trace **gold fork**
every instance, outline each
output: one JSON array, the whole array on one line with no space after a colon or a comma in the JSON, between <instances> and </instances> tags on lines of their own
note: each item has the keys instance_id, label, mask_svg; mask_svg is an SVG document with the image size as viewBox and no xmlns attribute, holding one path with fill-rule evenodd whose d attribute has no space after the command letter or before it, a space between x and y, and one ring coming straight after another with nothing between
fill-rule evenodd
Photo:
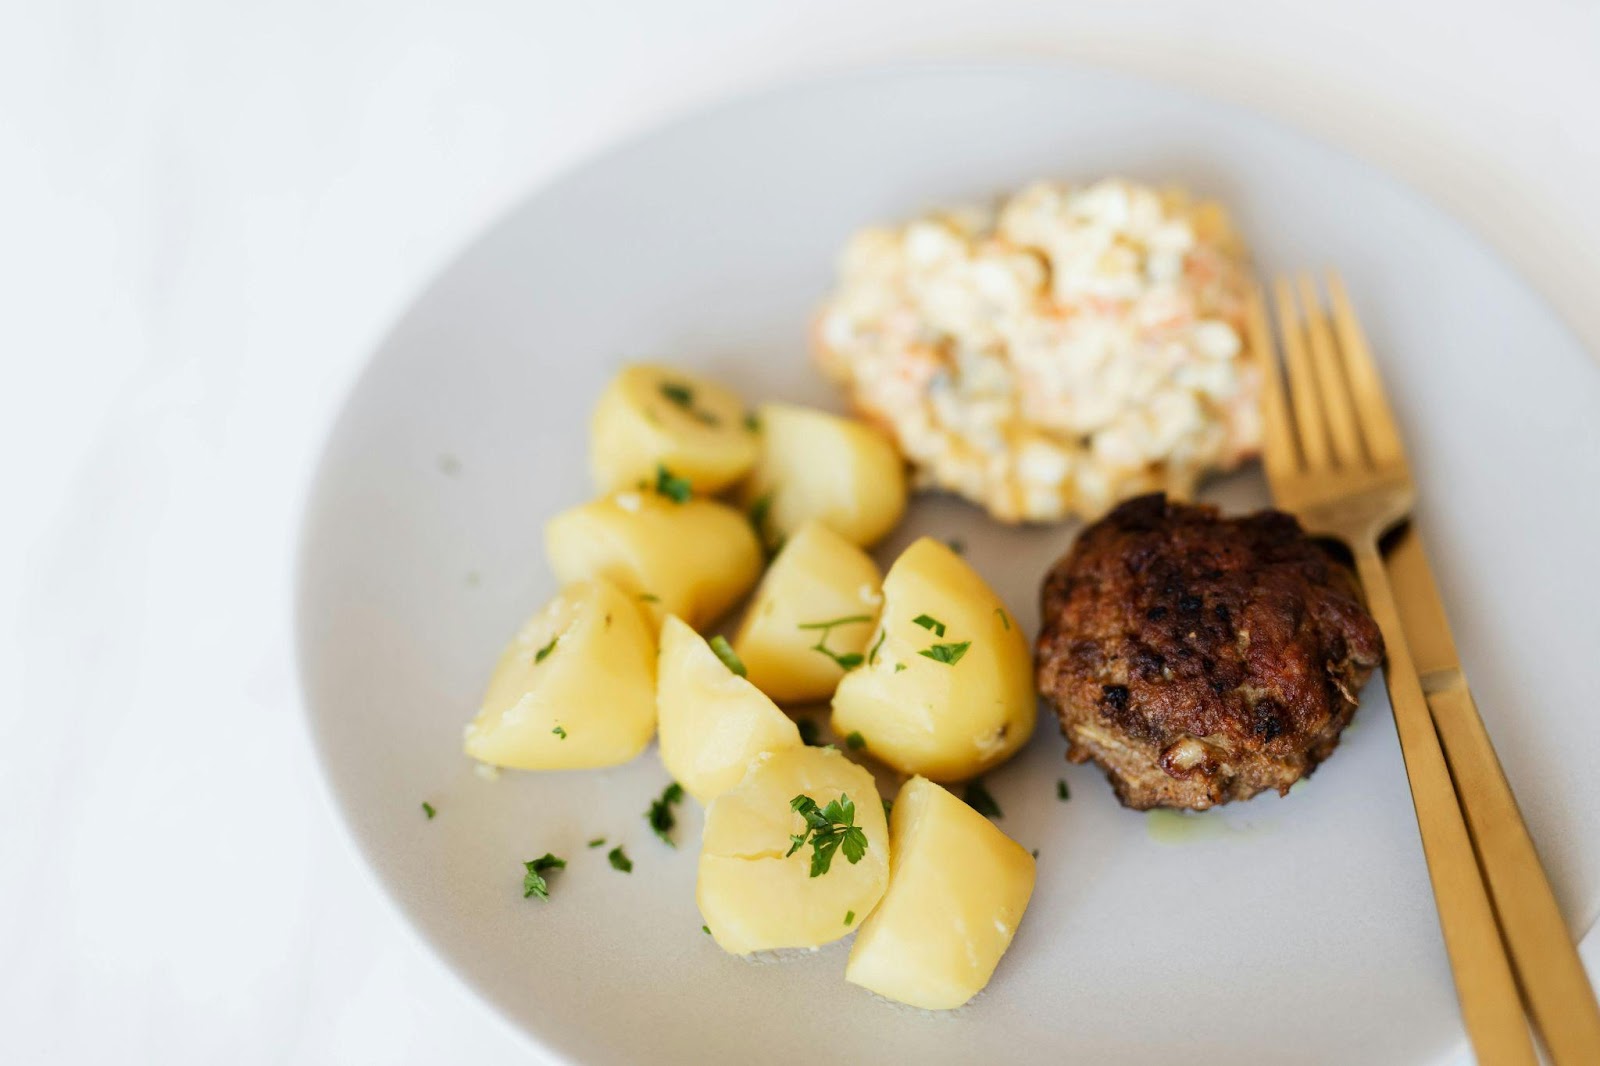
<instances>
[{"instance_id":1,"label":"gold fork","mask_svg":"<svg viewBox=\"0 0 1600 1066\"><path fill-rule=\"evenodd\" d=\"M1480 1064L1537 1062L1496 917L1402 625L1399 610L1380 551L1380 539L1410 516L1416 494L1395 423L1365 344L1354 344L1353 315L1340 314L1338 336L1332 331L1310 278L1301 276L1298 307L1294 287L1280 278L1275 292L1289 387L1286 399L1261 296L1255 293L1248 318L1249 340L1263 370L1264 464L1275 503L1298 516L1309 532L1341 541L1351 552L1372 613L1384 637L1387 651L1385 675L1443 935L1466 1029Z\"/></svg>"}]
</instances>

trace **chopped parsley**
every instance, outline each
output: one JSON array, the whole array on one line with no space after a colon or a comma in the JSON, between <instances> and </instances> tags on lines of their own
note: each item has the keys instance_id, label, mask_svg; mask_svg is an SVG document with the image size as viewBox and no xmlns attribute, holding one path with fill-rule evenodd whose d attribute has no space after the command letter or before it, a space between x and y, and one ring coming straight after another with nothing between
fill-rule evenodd
<instances>
[{"instance_id":1,"label":"chopped parsley","mask_svg":"<svg viewBox=\"0 0 1600 1066\"><path fill-rule=\"evenodd\" d=\"M997 607L995 612L999 617L1007 631L1011 630L1011 625L1007 613L1003 608Z\"/></svg>"},{"instance_id":2,"label":"chopped parsley","mask_svg":"<svg viewBox=\"0 0 1600 1066\"><path fill-rule=\"evenodd\" d=\"M428 820L433 820L437 812L435 808L428 802L422 802L421 808Z\"/></svg>"},{"instance_id":3,"label":"chopped parsley","mask_svg":"<svg viewBox=\"0 0 1600 1066\"><path fill-rule=\"evenodd\" d=\"M715 635L709 642L711 649L730 671L740 677L747 677L747 669L740 658L725 638L720 635Z\"/></svg>"},{"instance_id":4,"label":"chopped parsley","mask_svg":"<svg viewBox=\"0 0 1600 1066\"><path fill-rule=\"evenodd\" d=\"M847 910L844 921L844 925L848 926L852 925L855 918L855 912L852 910Z\"/></svg>"},{"instance_id":5,"label":"chopped parsley","mask_svg":"<svg viewBox=\"0 0 1600 1066\"><path fill-rule=\"evenodd\" d=\"M895 663L894 666L894 674L906 670L906 664L902 663Z\"/></svg>"},{"instance_id":6,"label":"chopped parsley","mask_svg":"<svg viewBox=\"0 0 1600 1066\"><path fill-rule=\"evenodd\" d=\"M549 900L549 888L544 874L546 870L564 868L567 864L565 860L546 852L544 856L524 863L526 873L523 882L524 898L536 897L542 900Z\"/></svg>"},{"instance_id":7,"label":"chopped parsley","mask_svg":"<svg viewBox=\"0 0 1600 1066\"><path fill-rule=\"evenodd\" d=\"M839 654L827 647L827 642L833 629L838 626L866 623L871 624L874 620L871 615L850 615L822 622L803 623L796 626L801 630L812 630L819 631L819 636L816 644L810 646L810 650L816 651L830 658L842 669L847 671L861 665L864 657L858 652Z\"/></svg>"},{"instance_id":8,"label":"chopped parsley","mask_svg":"<svg viewBox=\"0 0 1600 1066\"><path fill-rule=\"evenodd\" d=\"M877 641L875 642L868 655L868 664L874 664L877 660L878 653L886 638L887 632L886 627L879 632Z\"/></svg>"},{"instance_id":9,"label":"chopped parsley","mask_svg":"<svg viewBox=\"0 0 1600 1066\"><path fill-rule=\"evenodd\" d=\"M710 935L710 931L708 925L702 925L702 932L707 935Z\"/></svg>"},{"instance_id":10,"label":"chopped parsley","mask_svg":"<svg viewBox=\"0 0 1600 1066\"><path fill-rule=\"evenodd\" d=\"M592 849L604 846L607 838L601 837L592 839L587 844L588 848Z\"/></svg>"},{"instance_id":11,"label":"chopped parsley","mask_svg":"<svg viewBox=\"0 0 1600 1066\"><path fill-rule=\"evenodd\" d=\"M695 407L693 389L686 385L673 382L665 382L660 387L661 394L670 402L684 410L688 415L705 425L717 425L721 422L716 415Z\"/></svg>"},{"instance_id":12,"label":"chopped parsley","mask_svg":"<svg viewBox=\"0 0 1600 1066\"><path fill-rule=\"evenodd\" d=\"M822 808L810 796L798 795L791 800L791 809L800 814L806 823L804 833L791 835L791 847L785 857L792 855L808 843L812 846L810 877L819 877L828 872L836 852L842 850L847 861L853 865L859 862L869 845L864 830L854 825L855 805L846 794L842 794Z\"/></svg>"},{"instance_id":13,"label":"chopped parsley","mask_svg":"<svg viewBox=\"0 0 1600 1066\"><path fill-rule=\"evenodd\" d=\"M753 433L759 432L761 428L761 421L758 415L754 412L750 412L745 415L743 422L745 428L749 431Z\"/></svg>"},{"instance_id":14,"label":"chopped parsley","mask_svg":"<svg viewBox=\"0 0 1600 1066\"><path fill-rule=\"evenodd\" d=\"M684 794L682 787L675 781L668 785L659 799L652 801L649 810L645 813L645 817L654 833L669 846L676 847L675 843L669 834L675 825L675 818L671 809L672 805L680 803Z\"/></svg>"},{"instance_id":15,"label":"chopped parsley","mask_svg":"<svg viewBox=\"0 0 1600 1066\"><path fill-rule=\"evenodd\" d=\"M913 623L923 628L934 632L936 636L943 637L946 632L945 624L926 614L922 614L913 619Z\"/></svg>"},{"instance_id":16,"label":"chopped parsley","mask_svg":"<svg viewBox=\"0 0 1600 1066\"><path fill-rule=\"evenodd\" d=\"M686 479L673 475L665 465L658 464L656 480L654 488L656 493L666 497L679 505L688 502L693 496L692 484Z\"/></svg>"},{"instance_id":17,"label":"chopped parsley","mask_svg":"<svg viewBox=\"0 0 1600 1066\"><path fill-rule=\"evenodd\" d=\"M851 750L859 750L866 747L866 741L862 734L858 731L852 731L846 738L846 746Z\"/></svg>"},{"instance_id":18,"label":"chopped parsley","mask_svg":"<svg viewBox=\"0 0 1600 1066\"><path fill-rule=\"evenodd\" d=\"M923 656L944 663L953 665L961 659L970 647L970 640L958 643L951 643L935 644L919 652Z\"/></svg>"},{"instance_id":19,"label":"chopped parsley","mask_svg":"<svg viewBox=\"0 0 1600 1066\"><path fill-rule=\"evenodd\" d=\"M820 746L820 733L819 728L815 720L808 718L798 718L795 723L803 743L808 746Z\"/></svg>"},{"instance_id":20,"label":"chopped parsley","mask_svg":"<svg viewBox=\"0 0 1600 1066\"><path fill-rule=\"evenodd\" d=\"M567 732L562 726L558 725L553 728L551 732L559 738L563 740L567 738Z\"/></svg>"},{"instance_id":21,"label":"chopped parsley","mask_svg":"<svg viewBox=\"0 0 1600 1066\"><path fill-rule=\"evenodd\" d=\"M965 544L962 540L955 538L948 538L945 542L952 552L958 555L964 555L966 550Z\"/></svg>"},{"instance_id":22,"label":"chopped parsley","mask_svg":"<svg viewBox=\"0 0 1600 1066\"><path fill-rule=\"evenodd\" d=\"M553 651L557 645L560 639L560 634L557 634L545 645L536 652L534 658L534 664L542 663Z\"/></svg>"},{"instance_id":23,"label":"chopped parsley","mask_svg":"<svg viewBox=\"0 0 1600 1066\"><path fill-rule=\"evenodd\" d=\"M891 815L893 804L892 800L885 798L881 801L886 819Z\"/></svg>"},{"instance_id":24,"label":"chopped parsley","mask_svg":"<svg viewBox=\"0 0 1600 1066\"><path fill-rule=\"evenodd\" d=\"M661 602L660 597L652 593L646 592L638 595L637 598L640 602L653 603L659 604Z\"/></svg>"},{"instance_id":25,"label":"chopped parsley","mask_svg":"<svg viewBox=\"0 0 1600 1066\"><path fill-rule=\"evenodd\" d=\"M1057 786L1057 799L1063 802L1070 800L1070 794L1068 785L1065 779L1058 779Z\"/></svg>"},{"instance_id":26,"label":"chopped parsley","mask_svg":"<svg viewBox=\"0 0 1600 1066\"><path fill-rule=\"evenodd\" d=\"M624 854L623 847L619 845L611 850L608 854L608 860L613 868L625 873L631 873L633 868L633 862Z\"/></svg>"},{"instance_id":27,"label":"chopped parsley","mask_svg":"<svg viewBox=\"0 0 1600 1066\"><path fill-rule=\"evenodd\" d=\"M758 538L771 554L775 552L774 539L768 527L773 500L773 494L768 492L752 502L748 512L750 522L757 534Z\"/></svg>"},{"instance_id":28,"label":"chopped parsley","mask_svg":"<svg viewBox=\"0 0 1600 1066\"><path fill-rule=\"evenodd\" d=\"M981 778L974 778L967 784L963 797L966 803L978 813L990 818L1003 818L1003 812L993 797L988 791Z\"/></svg>"},{"instance_id":29,"label":"chopped parsley","mask_svg":"<svg viewBox=\"0 0 1600 1066\"><path fill-rule=\"evenodd\" d=\"M1031 852L1032 857L1036 859L1039 857L1040 852L1038 848L1034 848Z\"/></svg>"}]
</instances>

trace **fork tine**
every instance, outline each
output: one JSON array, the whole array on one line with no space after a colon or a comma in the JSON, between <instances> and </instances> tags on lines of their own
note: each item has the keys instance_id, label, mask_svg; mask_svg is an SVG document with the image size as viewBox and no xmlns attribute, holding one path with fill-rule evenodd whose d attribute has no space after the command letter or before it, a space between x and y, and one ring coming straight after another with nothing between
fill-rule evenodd
<instances>
[{"instance_id":1,"label":"fork tine","mask_svg":"<svg viewBox=\"0 0 1600 1066\"><path fill-rule=\"evenodd\" d=\"M1345 371L1366 443L1375 465L1382 467L1403 463L1406 457L1395 420L1363 332L1351 306L1343 281L1337 271L1329 271L1327 277L1334 327L1344 359Z\"/></svg>"},{"instance_id":2,"label":"fork tine","mask_svg":"<svg viewBox=\"0 0 1600 1066\"><path fill-rule=\"evenodd\" d=\"M1335 346L1320 296L1310 275L1301 273L1298 282L1310 351L1335 456L1343 466L1361 466L1365 463L1359 429L1338 350Z\"/></svg>"},{"instance_id":3,"label":"fork tine","mask_svg":"<svg viewBox=\"0 0 1600 1066\"><path fill-rule=\"evenodd\" d=\"M1295 472L1299 463L1299 456L1293 436L1278 356L1267 320L1264 294L1259 283L1253 283L1249 291L1245 322L1248 347L1262 372L1263 460L1269 480L1276 481Z\"/></svg>"},{"instance_id":4,"label":"fork tine","mask_svg":"<svg viewBox=\"0 0 1600 1066\"><path fill-rule=\"evenodd\" d=\"M1290 399L1298 432L1300 451L1308 470L1324 470L1330 466L1330 456L1322 413L1318 401L1316 384L1303 337L1301 317L1296 307L1294 294L1287 279L1279 277L1274 286L1278 315L1279 330L1283 341Z\"/></svg>"}]
</instances>

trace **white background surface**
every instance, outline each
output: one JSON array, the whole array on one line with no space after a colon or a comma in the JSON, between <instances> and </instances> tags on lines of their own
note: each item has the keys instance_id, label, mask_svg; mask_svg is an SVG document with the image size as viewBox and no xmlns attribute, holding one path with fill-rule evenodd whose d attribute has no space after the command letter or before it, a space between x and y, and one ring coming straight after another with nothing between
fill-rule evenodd
<instances>
[{"instance_id":1,"label":"white background surface","mask_svg":"<svg viewBox=\"0 0 1600 1066\"><path fill-rule=\"evenodd\" d=\"M0 786L0 1057L7 1061L298 1062L530 1062L531 1055L412 939L349 849L319 782L300 715L289 649L289 571L300 496L330 417L370 346L441 262L537 181L608 141L731 90L819 68L901 57L1056 55L1132 70L1265 110L1389 167L1471 222L1543 290L1595 351L1600 349L1600 203L1599 199L1600 5L1590 0L1489 3L1124 2L1085 4L899 2L453 3L101 4L12 0L0 5L0 466L12 502L0 524Z\"/></svg>"}]
</instances>

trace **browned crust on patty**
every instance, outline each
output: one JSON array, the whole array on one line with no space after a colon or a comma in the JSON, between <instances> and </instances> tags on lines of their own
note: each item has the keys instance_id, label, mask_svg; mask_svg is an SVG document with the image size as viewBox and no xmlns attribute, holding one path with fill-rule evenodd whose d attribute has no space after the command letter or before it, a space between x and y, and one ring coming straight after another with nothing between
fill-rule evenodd
<instances>
[{"instance_id":1,"label":"browned crust on patty","mask_svg":"<svg viewBox=\"0 0 1600 1066\"><path fill-rule=\"evenodd\" d=\"M1282 793L1330 754L1355 710L1358 692L1383 656L1382 640L1349 569L1304 533L1293 516L1270 510L1236 518L1221 518L1214 507L1177 504L1156 493L1129 500L1086 529L1046 577L1041 594L1042 629L1035 648L1038 692L1057 709L1072 762L1093 760L1105 770L1117 795L1128 807L1206 808L1273 788Z\"/></svg>"}]
</instances>

